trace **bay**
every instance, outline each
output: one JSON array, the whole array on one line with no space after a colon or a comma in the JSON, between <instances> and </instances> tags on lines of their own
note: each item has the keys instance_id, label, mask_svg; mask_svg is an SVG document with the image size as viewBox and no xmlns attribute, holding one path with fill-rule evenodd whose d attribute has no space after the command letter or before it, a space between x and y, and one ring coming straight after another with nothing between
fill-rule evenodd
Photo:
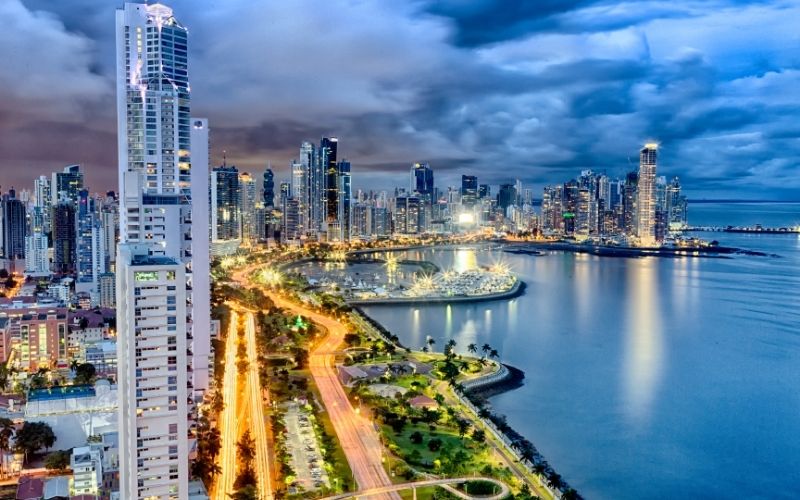
<instances>
[{"instance_id":1,"label":"bay","mask_svg":"<svg viewBox=\"0 0 800 500\"><path fill-rule=\"evenodd\" d=\"M492 406L538 447L555 469L587 498L794 498L800 494L800 308L800 238L796 235L713 234L723 244L772 253L780 257L737 256L731 259L693 258L613 258L554 252L541 256L513 255L489 248L433 249L407 252L407 258L431 260L444 269L506 262L528 285L525 295L512 300L470 304L366 307L365 311L412 347L421 347L429 334L440 348L451 338L463 353L469 343L488 343L499 351L502 360L526 371L524 386L491 399ZM690 223L700 225L789 225L800 221L799 204L699 204L691 206Z\"/></svg>"}]
</instances>

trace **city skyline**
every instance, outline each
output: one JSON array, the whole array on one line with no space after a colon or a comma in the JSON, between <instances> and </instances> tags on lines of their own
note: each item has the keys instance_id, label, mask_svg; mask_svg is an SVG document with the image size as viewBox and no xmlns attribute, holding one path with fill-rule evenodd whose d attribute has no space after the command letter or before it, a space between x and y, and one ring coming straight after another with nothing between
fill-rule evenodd
<instances>
[{"instance_id":1,"label":"city skyline","mask_svg":"<svg viewBox=\"0 0 800 500\"><path fill-rule=\"evenodd\" d=\"M223 149L240 169L260 173L270 163L278 178L287 178L289 160L296 157L296 143L329 135L344 137L348 146L338 153L352 162L354 189L384 186L418 160L432 164L441 185L457 185L461 172L486 172L482 179L496 185L519 178L538 193L543 186L564 177L564 171L603 170L618 176L629 170L639 146L650 140L661 142L660 164L683 180L692 198L796 199L792 142L796 134L790 118L798 103L788 90L797 76L789 49L784 47L795 6L774 3L738 6L727 2L702 5L650 3L650 10L629 4L583 3L529 11L522 5L507 7L516 19L513 23L481 2L468 11L453 4L373 6L343 5L336 9L310 3L277 7L244 6L235 2L214 6L214 16L203 17L203 7L178 1L173 7L184 12L191 31L199 114L208 115L216 130L212 140L212 164L220 164ZM21 172L48 173L74 162L84 165L88 184L100 190L113 189L116 169L113 134L113 31L108 28L114 10L86 0L64 7L43 2L13 0L2 7L33 34L23 37L7 33L12 59L2 92L7 108L0 166L9 173L2 188L25 187ZM313 25L331 16L330 36L300 41L289 30ZM324 89L310 77L311 62L319 57L322 42L331 56L323 58L329 85ZM26 63L40 38L57 42L35 67ZM270 15L270 30L254 30L238 24ZM234 40L219 33L220 26L243 28ZM73 57L69 68L54 63L64 49ZM34 143L19 139L33 128L43 132ZM714 33L697 34L692 25L715 25ZM363 27L357 20L369 15L376 26ZM274 50L248 51L249 44ZM31 75L25 79L9 78L19 73ZM510 161L515 174L504 174ZM391 21L395 30L379 29Z\"/></svg>"}]
</instances>

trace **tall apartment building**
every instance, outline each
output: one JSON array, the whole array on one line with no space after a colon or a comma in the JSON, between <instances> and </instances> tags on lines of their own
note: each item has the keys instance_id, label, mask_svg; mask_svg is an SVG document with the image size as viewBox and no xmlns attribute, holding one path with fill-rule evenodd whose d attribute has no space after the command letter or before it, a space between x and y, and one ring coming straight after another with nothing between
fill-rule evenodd
<instances>
[{"instance_id":1,"label":"tall apartment building","mask_svg":"<svg viewBox=\"0 0 800 500\"><path fill-rule=\"evenodd\" d=\"M238 204L240 224L241 224L240 234L243 241L251 241L256 239L255 214L255 210L257 198L257 191L255 178L245 171L239 175L239 199Z\"/></svg>"},{"instance_id":2,"label":"tall apartment building","mask_svg":"<svg viewBox=\"0 0 800 500\"><path fill-rule=\"evenodd\" d=\"M648 143L640 151L640 162L637 195L637 235L640 246L653 246L656 242L656 176L657 144Z\"/></svg>"},{"instance_id":3,"label":"tall apartment building","mask_svg":"<svg viewBox=\"0 0 800 500\"><path fill-rule=\"evenodd\" d=\"M191 119L187 55L187 30L174 16L171 8L160 4L127 3L117 11L116 22L120 240L117 253L117 343L119 398L120 499L184 499L189 497L189 455L197 394L194 383L203 383L194 366L207 373L210 329L209 307L202 302L208 295L208 213L199 213L208 201L208 160L207 122ZM192 139L206 140L193 151Z\"/></svg>"},{"instance_id":4,"label":"tall apartment building","mask_svg":"<svg viewBox=\"0 0 800 500\"><path fill-rule=\"evenodd\" d=\"M174 257L151 255L151 247L147 244L121 244L118 253L117 285L118 369L120 468L120 497L135 499L187 499L189 471L189 410L187 388L189 381L189 361L188 357L185 265Z\"/></svg>"}]
</instances>

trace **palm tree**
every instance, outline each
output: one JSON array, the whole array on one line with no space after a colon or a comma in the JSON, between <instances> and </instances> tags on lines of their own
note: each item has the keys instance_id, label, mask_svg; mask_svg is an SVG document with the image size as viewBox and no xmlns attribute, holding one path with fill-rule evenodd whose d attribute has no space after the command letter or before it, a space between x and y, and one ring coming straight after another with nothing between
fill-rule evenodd
<instances>
[{"instance_id":1,"label":"palm tree","mask_svg":"<svg viewBox=\"0 0 800 500\"><path fill-rule=\"evenodd\" d=\"M15 428L14 422L10 419L6 418L0 418L0 448L3 452L7 452L11 450L11 440L14 434ZM5 472L5 463L2 463L3 474Z\"/></svg>"},{"instance_id":2,"label":"palm tree","mask_svg":"<svg viewBox=\"0 0 800 500\"><path fill-rule=\"evenodd\" d=\"M548 482L551 487L558 489L563 485L563 481L560 475L554 471L551 471L548 475Z\"/></svg>"},{"instance_id":3,"label":"palm tree","mask_svg":"<svg viewBox=\"0 0 800 500\"><path fill-rule=\"evenodd\" d=\"M470 343L467 347L468 352L473 353L471 354L476 354L478 349L476 344L474 343Z\"/></svg>"},{"instance_id":4,"label":"palm tree","mask_svg":"<svg viewBox=\"0 0 800 500\"><path fill-rule=\"evenodd\" d=\"M490 358L499 358L499 354L497 350L495 349L491 349L489 355Z\"/></svg>"},{"instance_id":5,"label":"palm tree","mask_svg":"<svg viewBox=\"0 0 800 500\"><path fill-rule=\"evenodd\" d=\"M433 339L433 337L428 336L427 341L426 341L432 352L433 348L433 345L435 345L435 339Z\"/></svg>"},{"instance_id":6,"label":"palm tree","mask_svg":"<svg viewBox=\"0 0 800 500\"><path fill-rule=\"evenodd\" d=\"M492 348L491 347L488 343L484 343L481 349L484 354L485 355L490 352Z\"/></svg>"},{"instance_id":7,"label":"palm tree","mask_svg":"<svg viewBox=\"0 0 800 500\"><path fill-rule=\"evenodd\" d=\"M5 364L0 364L0 391L4 391L7 389L9 381L9 370Z\"/></svg>"},{"instance_id":8,"label":"palm tree","mask_svg":"<svg viewBox=\"0 0 800 500\"><path fill-rule=\"evenodd\" d=\"M75 373L79 365L79 361L75 358L74 357L70 363L70 369Z\"/></svg>"}]
</instances>

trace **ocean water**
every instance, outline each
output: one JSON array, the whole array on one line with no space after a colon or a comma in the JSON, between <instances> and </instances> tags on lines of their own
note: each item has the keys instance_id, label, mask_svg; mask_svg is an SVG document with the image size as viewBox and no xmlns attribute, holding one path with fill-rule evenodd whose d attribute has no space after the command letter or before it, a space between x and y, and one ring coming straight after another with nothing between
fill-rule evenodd
<instances>
[{"instance_id":1,"label":"ocean water","mask_svg":"<svg viewBox=\"0 0 800 500\"><path fill-rule=\"evenodd\" d=\"M612 499L669 498L800 498L800 236L713 233L722 244L763 251L779 257L736 256L732 258L617 258L550 252L542 256L515 255L485 248L439 249L408 252L411 258L428 258L445 269L505 262L529 285L525 294L513 300L471 304L367 307L366 312L386 326L408 346L421 347L429 334L439 350L449 338L457 340L457 350L465 351L468 343L488 343L499 351L502 360L526 371L524 387L492 398L491 405L537 446L555 469L587 498ZM692 204L689 222L700 225L793 225L800 221L800 204Z\"/></svg>"}]
</instances>

